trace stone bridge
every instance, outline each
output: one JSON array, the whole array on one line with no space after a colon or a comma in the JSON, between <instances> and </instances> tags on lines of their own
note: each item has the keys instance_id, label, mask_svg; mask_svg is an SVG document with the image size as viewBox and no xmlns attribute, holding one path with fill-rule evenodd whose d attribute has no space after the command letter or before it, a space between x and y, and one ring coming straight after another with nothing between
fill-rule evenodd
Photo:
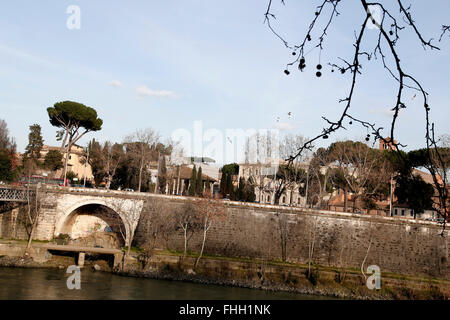
<instances>
[{"instance_id":1,"label":"stone bridge","mask_svg":"<svg viewBox=\"0 0 450 320\"><path fill-rule=\"evenodd\" d=\"M41 215L36 234L36 239L49 240L61 234L68 234L74 239L86 237L97 231L103 231L116 233L122 240L124 245L128 245L130 237L135 232L147 194L141 193L114 191L83 188L76 188L48 187L40 194L43 198Z\"/></svg>"}]
</instances>

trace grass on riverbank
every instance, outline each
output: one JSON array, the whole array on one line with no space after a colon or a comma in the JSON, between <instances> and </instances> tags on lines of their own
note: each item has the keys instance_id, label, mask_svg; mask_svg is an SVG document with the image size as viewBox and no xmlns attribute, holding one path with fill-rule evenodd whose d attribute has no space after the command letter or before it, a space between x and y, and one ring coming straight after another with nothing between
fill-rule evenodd
<instances>
[{"instance_id":1,"label":"grass on riverbank","mask_svg":"<svg viewBox=\"0 0 450 320\"><path fill-rule=\"evenodd\" d=\"M225 261L236 262L259 264L263 264L266 266L275 266L296 268L308 270L308 264L304 264L288 262L284 262L280 260L267 260L251 258L235 257L230 257L204 253L201 259L209 259ZM434 277L407 275L390 272L382 272L383 278L387 278L397 280L421 282L435 284L448 284L450 287L450 279L441 279ZM361 275L360 269L352 268L343 268L314 264L314 269L321 271L340 273L345 273L351 275ZM163 250L157 249L155 253L164 255L179 256L183 256L184 252L175 250ZM188 251L186 256L193 258L198 258L198 253L194 252Z\"/></svg>"}]
</instances>

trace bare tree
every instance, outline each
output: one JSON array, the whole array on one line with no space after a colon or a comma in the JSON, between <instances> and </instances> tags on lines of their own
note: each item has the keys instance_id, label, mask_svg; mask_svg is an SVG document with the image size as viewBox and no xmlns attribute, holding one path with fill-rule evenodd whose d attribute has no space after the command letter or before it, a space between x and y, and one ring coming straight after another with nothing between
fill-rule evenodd
<instances>
[{"instance_id":1,"label":"bare tree","mask_svg":"<svg viewBox=\"0 0 450 320\"><path fill-rule=\"evenodd\" d=\"M124 157L123 145L117 144L113 144L108 141L104 143L103 151L104 161L104 172L106 179L106 183L105 188L110 190L111 183L115 175L117 168Z\"/></svg>"},{"instance_id":2,"label":"bare tree","mask_svg":"<svg viewBox=\"0 0 450 320\"><path fill-rule=\"evenodd\" d=\"M175 219L176 225L178 230L182 230L184 238L184 251L183 258L185 258L187 254L188 243L193 234L198 231L201 227L200 221L196 212L196 208L194 204L188 202L181 206L175 213Z\"/></svg>"},{"instance_id":3,"label":"bare tree","mask_svg":"<svg viewBox=\"0 0 450 320\"><path fill-rule=\"evenodd\" d=\"M317 217L313 217L313 218L308 219L306 226L307 226L308 238L308 277L311 277L311 265L313 261L314 252L316 239L317 223L318 218Z\"/></svg>"},{"instance_id":4,"label":"bare tree","mask_svg":"<svg viewBox=\"0 0 450 320\"><path fill-rule=\"evenodd\" d=\"M27 203L22 209L24 213L24 217L18 220L22 222L22 223L28 236L27 244L25 250L25 255L27 255L32 245L32 241L34 237L42 211L41 210L42 204L42 200L45 196L46 192L46 186L38 184L32 187L30 182L26 184L27 199Z\"/></svg>"},{"instance_id":5,"label":"bare tree","mask_svg":"<svg viewBox=\"0 0 450 320\"><path fill-rule=\"evenodd\" d=\"M280 240L282 257L282 261L285 262L287 258L287 244L289 240L290 236L290 225L289 218L287 214L280 213L278 216L278 223L280 235Z\"/></svg>"},{"instance_id":6,"label":"bare tree","mask_svg":"<svg viewBox=\"0 0 450 320\"><path fill-rule=\"evenodd\" d=\"M127 248L125 258L129 256L134 238L137 225L138 225L143 206L143 200L118 198L111 198L107 200L108 208L103 208L103 216L106 217L108 222L113 229L120 234Z\"/></svg>"},{"instance_id":7,"label":"bare tree","mask_svg":"<svg viewBox=\"0 0 450 320\"><path fill-rule=\"evenodd\" d=\"M195 262L194 267L194 271L197 267L198 263L202 257L205 245L207 234L211 227L214 222L218 220L222 220L226 218L226 209L224 204L222 200L218 200L212 199L209 195L205 193L202 198L195 201L196 211L202 226L202 231L203 235L201 248L200 253Z\"/></svg>"},{"instance_id":8,"label":"bare tree","mask_svg":"<svg viewBox=\"0 0 450 320\"><path fill-rule=\"evenodd\" d=\"M15 143L13 139L9 136L9 130L7 126L7 123L2 119L0 119L0 149L11 149L11 146L15 145Z\"/></svg>"},{"instance_id":9,"label":"bare tree","mask_svg":"<svg viewBox=\"0 0 450 320\"><path fill-rule=\"evenodd\" d=\"M144 267L153 254L159 240L162 239L165 243L167 249L168 247L168 242L170 237L174 232L176 228L173 209L168 202L163 199L150 198L146 202L143 211L148 214L146 221L146 238L143 245L144 253Z\"/></svg>"},{"instance_id":10,"label":"bare tree","mask_svg":"<svg viewBox=\"0 0 450 320\"><path fill-rule=\"evenodd\" d=\"M440 205L438 209L439 214L444 218L443 230L445 230L445 222L448 218L447 202L448 198L448 183L445 177L439 179L438 170L431 160L432 155L431 150L435 151L439 159L438 141L435 137L435 124L431 121L430 114L429 96L425 88L411 73L407 72L400 58L399 41L401 32L408 29L414 34L423 49L440 50L431 40L425 39L416 24L410 6L405 6L403 0L398 0L393 4L397 9L391 9L378 2L368 2L364 0L354 1L353 6L359 5L362 23L357 28L351 61L341 58L339 63L328 62L331 71L337 70L344 75L347 71L351 73L351 80L349 92L346 97L339 100L344 106L340 115L335 121L322 116L326 124L321 133L305 142L303 146L288 158L291 162L306 150L310 150L315 142L321 138L327 139L329 135L354 123L362 126L371 132L367 137L369 141L372 134L374 142L378 139L393 145L396 151L406 146L395 139L395 128L400 111L407 108L406 97L406 91L412 91L419 95L424 109L425 139L430 165L429 171L433 178L434 186L438 190ZM375 123L359 119L350 113L358 77L362 72L362 62L365 58L368 63L372 58L381 59L384 68L397 87L397 91L392 108L393 114L388 136L382 132L383 127L377 127ZM325 44L325 40L330 27L339 13L338 9L342 1L338 0L320 0L306 34L298 44L292 45L281 36L275 29L272 24L275 18L273 11L273 1L269 0L265 16L265 21L270 29L282 42L295 58L286 67L285 74L289 75L291 66L297 66L301 72L306 68L306 54L317 48L320 57ZM371 49L366 50L363 46L366 42L370 43L371 37L367 36L365 32L370 23L378 28L378 33ZM449 25L442 25L439 42L449 30ZM324 70L319 57L316 74L319 78ZM379 22L371 13L375 8L382 13ZM286 0L280 0L284 6ZM398 14L393 13L397 10Z\"/></svg>"},{"instance_id":11,"label":"bare tree","mask_svg":"<svg viewBox=\"0 0 450 320\"><path fill-rule=\"evenodd\" d=\"M143 172L147 167L150 161L153 160L153 154L151 148L157 144L159 140L159 134L152 129L148 128L143 130L137 130L132 134L125 138L125 142L127 150L132 156L132 158L138 169L138 192L141 192L142 180Z\"/></svg>"}]
</instances>

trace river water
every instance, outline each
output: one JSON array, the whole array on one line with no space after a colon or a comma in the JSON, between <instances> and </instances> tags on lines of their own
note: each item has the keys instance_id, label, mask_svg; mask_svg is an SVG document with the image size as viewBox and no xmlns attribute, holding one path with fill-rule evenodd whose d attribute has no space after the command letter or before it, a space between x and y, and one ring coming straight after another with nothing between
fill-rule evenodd
<instances>
[{"instance_id":1,"label":"river water","mask_svg":"<svg viewBox=\"0 0 450 320\"><path fill-rule=\"evenodd\" d=\"M205 299L220 300L237 300L246 299L250 300L287 299L291 300L296 299L324 299L320 297L281 292L270 292L262 290L212 285L208 285L185 282L126 277L104 272L96 272L85 270L81 270L81 290L68 290L66 283L69 276L65 270L53 269L4 268L0 268L0 299L38 299L51 300L55 299L62 300L68 299L72 300L85 299L111 299L134 300L160 299L167 300L186 299L201 300Z\"/></svg>"}]
</instances>

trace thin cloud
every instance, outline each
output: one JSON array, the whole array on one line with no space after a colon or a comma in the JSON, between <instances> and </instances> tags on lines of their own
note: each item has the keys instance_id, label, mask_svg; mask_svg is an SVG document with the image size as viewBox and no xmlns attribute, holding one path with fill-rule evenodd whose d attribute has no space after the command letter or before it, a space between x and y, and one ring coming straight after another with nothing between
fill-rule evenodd
<instances>
[{"instance_id":1,"label":"thin cloud","mask_svg":"<svg viewBox=\"0 0 450 320\"><path fill-rule=\"evenodd\" d=\"M392 109L386 108L372 108L367 111L371 114L380 114L386 116L391 117L394 115L394 111ZM399 112L399 114L403 112L403 109L400 109Z\"/></svg>"},{"instance_id":2,"label":"thin cloud","mask_svg":"<svg viewBox=\"0 0 450 320\"><path fill-rule=\"evenodd\" d=\"M108 83L109 85L117 88L119 87L123 87L122 81L121 83L119 80L113 80Z\"/></svg>"},{"instance_id":3,"label":"thin cloud","mask_svg":"<svg viewBox=\"0 0 450 320\"><path fill-rule=\"evenodd\" d=\"M148 96L162 98L171 98L175 97L175 93L173 91L165 90L153 90L144 85L143 86L139 86L136 90L139 96L144 97L144 96Z\"/></svg>"},{"instance_id":4,"label":"thin cloud","mask_svg":"<svg viewBox=\"0 0 450 320\"><path fill-rule=\"evenodd\" d=\"M274 127L276 129L284 131L292 130L298 128L294 124L286 122L277 122Z\"/></svg>"}]
</instances>

